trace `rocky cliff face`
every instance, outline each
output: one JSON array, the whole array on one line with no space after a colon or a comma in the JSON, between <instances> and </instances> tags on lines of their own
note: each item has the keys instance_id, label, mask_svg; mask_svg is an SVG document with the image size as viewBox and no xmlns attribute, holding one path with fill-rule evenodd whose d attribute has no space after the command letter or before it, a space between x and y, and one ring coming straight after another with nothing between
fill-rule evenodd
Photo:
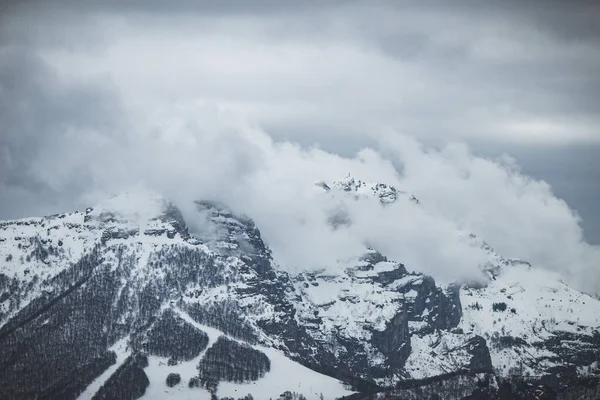
<instances>
[{"instance_id":1,"label":"rocky cliff face","mask_svg":"<svg viewBox=\"0 0 600 400\"><path fill-rule=\"evenodd\" d=\"M136 398L162 392L176 397L189 390L226 396L234 385L246 391L247 383L262 379L264 384L287 361L336 379L310 375L314 382L321 378L332 390L330 398L348 393L339 382L345 382L357 390L372 392L408 383L418 386L433 377L479 374L490 376L598 376L600 309L599 301L569 288L558 279L523 262L503 259L490 248L489 283L475 287L456 284L443 288L430 276L411 272L404 266L367 247L362 258L341 261L335 270L304 272L293 276L279 268L254 221L214 202L200 201L195 204L205 223L202 230L191 235L177 207L152 193L126 194L80 212L0 223L0 371L1 398ZM351 178L321 187L356 196L373 196L386 206L403 197L416 204L419 200L384 184L369 185ZM164 380L176 372L181 377L167 386ZM305 394L317 398L319 392Z\"/></svg>"}]
</instances>

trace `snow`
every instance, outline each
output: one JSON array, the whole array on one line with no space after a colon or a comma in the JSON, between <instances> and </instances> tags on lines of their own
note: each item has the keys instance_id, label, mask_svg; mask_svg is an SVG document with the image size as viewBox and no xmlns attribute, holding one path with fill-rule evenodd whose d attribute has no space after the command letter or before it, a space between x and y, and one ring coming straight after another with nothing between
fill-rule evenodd
<instances>
[{"instance_id":1,"label":"snow","mask_svg":"<svg viewBox=\"0 0 600 400\"><path fill-rule=\"evenodd\" d=\"M159 220L169 203L156 193L139 188L128 193L116 196L82 212L76 212L39 218L29 218L0 222L0 274L6 275L10 279L16 279L24 288L29 284L31 288L26 294L20 294L19 307L14 309L0 321L0 326L42 292L45 288L45 284L64 269L80 260L83 255L91 250L99 243L104 232L111 230L137 233L125 238L119 239L111 238L110 243L137 247L141 252L140 267L144 264L148 255L164 246L176 243L187 245L178 235L173 240L164 235L148 235L143 233L147 230L170 230L173 226ZM45 260L39 259L34 254L39 248L49 252ZM0 307L3 311L10 305L4 302ZM199 245L203 250L207 250L204 245ZM51 254L49 248L54 250Z\"/></svg>"},{"instance_id":2,"label":"snow","mask_svg":"<svg viewBox=\"0 0 600 400\"><path fill-rule=\"evenodd\" d=\"M312 307L305 309L306 317L311 319L315 317L314 311L318 311L318 317L322 318L323 323L320 328L324 335L335 329L346 337L369 338L371 334L362 327L366 326L380 330L385 329L385 325L399 310L398 302L404 295L394 291L386 290L371 282L352 279L347 275L341 274L337 276L325 276L316 275L314 284L309 281L301 281L296 283L297 288Z\"/></svg>"},{"instance_id":3,"label":"snow","mask_svg":"<svg viewBox=\"0 0 600 400\"><path fill-rule=\"evenodd\" d=\"M600 301L566 286L556 274L531 267L526 263L502 258L480 239L465 233L465 239L488 251L490 264L494 269L487 287L479 289L463 287L460 292L463 314L459 327L467 334L440 332L424 336L416 334L427 324L419 321L409 322L412 352L406 364L406 371L414 378L438 375L468 364L470 357L461 346L470 337L480 335L487 339L493 364L505 376L526 361L525 373L535 374L553 364L547 360L555 354L532 345L553 336L558 331L589 334L600 327ZM159 219L168 204L161 196L142 190L136 190L103 202L84 213L78 212L43 218L30 218L0 223L0 273L26 284L38 275L40 282L21 302L21 309L44 289L43 282L78 260L97 243L106 229L137 229L137 233L125 239L110 239L110 245L123 244L136 258L133 275L153 279L164 272L151 267L149 261L156 261L156 252L167 245L190 246L211 254L206 244L183 240L180 236L170 239L165 235L147 235L146 231L173 228ZM297 319L306 321L319 318L317 335L326 342L333 333L367 342L371 339L371 329L383 330L389 320L398 313L403 303L416 297L418 293L413 288L404 295L404 286L418 284L423 276L410 274L383 287L372 280L378 273L394 271L399 264L389 261L382 261L363 271L367 263L358 259L340 261L335 274L326 275L324 271L294 281L297 291L289 294L296 299L300 293L303 301L293 300L298 308ZM278 350L255 346L272 360L271 372L256 382L241 384L221 382L218 395L238 398L250 393L257 399L276 398L287 389L301 393L310 398L333 398L348 394L339 381L312 371L289 359ZM192 360L169 367L165 358L151 356L145 370L151 382L144 398L211 398L207 390L187 388L188 379L196 374L201 355ZM234 279L229 284L213 287L188 287L182 301L206 304L231 298L230 290L247 285ZM273 306L260 295L235 297L250 323L277 318ZM368 184L350 178L330 186L360 196L378 196L384 203L400 192L378 184ZM90 398L128 356L126 341L121 341L113 346L119 360L91 384L80 398ZM59 255L50 255L47 263L34 258L29 262L22 261L34 250L28 238L39 238L59 249ZM216 259L216 263L228 274L250 281L256 277L253 272L239 274L243 262L236 256L226 260ZM183 311L176 309L180 316L209 335L209 347L223 332L197 323ZM524 340L529 346L500 348L493 343L498 336L510 336ZM173 388L166 387L165 378L171 371L181 374L182 382ZM369 347L371 366L382 362L381 354ZM240 225L236 218L217 216L215 222ZM236 246L226 240L209 243L214 251L217 246ZM493 304L506 303L506 311L493 311ZM107 263L115 260L110 247L104 254ZM0 303L0 311L8 310L9 302ZM203 289L194 296L195 289Z\"/></svg>"},{"instance_id":4,"label":"snow","mask_svg":"<svg viewBox=\"0 0 600 400\"><path fill-rule=\"evenodd\" d=\"M332 281L329 282L322 281L318 282L318 286L313 286L311 283L310 286L304 290L309 300L318 306L320 305L329 304L336 301L340 292L341 288L338 282Z\"/></svg>"},{"instance_id":5,"label":"snow","mask_svg":"<svg viewBox=\"0 0 600 400\"><path fill-rule=\"evenodd\" d=\"M92 398L116 370L120 367L130 354L131 352L127 344L129 337L126 337L116 342L109 350L114 351L117 357L116 363L111 366L92 382L78 398L81 400L88 400Z\"/></svg>"},{"instance_id":6,"label":"snow","mask_svg":"<svg viewBox=\"0 0 600 400\"><path fill-rule=\"evenodd\" d=\"M503 336L510 336L522 339L529 345L540 342L553 336L555 332L569 332L581 334L591 334L593 330L600 328L600 302L589 295L577 291L564 284L556 274L523 264L516 264L503 267L495 280L491 280L488 286L482 289L462 288L460 294L463 307L463 316L459 327L466 332L472 332L482 336L488 340L493 364L502 374L508 374L513 368L522 368L521 363L539 365L530 368L525 365L526 372L537 375L541 369L553 364L543 360L554 355L549 351L530 346L511 347L504 349L499 348L493 344L494 337ZM506 303L506 311L493 311L493 303Z\"/></svg>"},{"instance_id":7,"label":"snow","mask_svg":"<svg viewBox=\"0 0 600 400\"><path fill-rule=\"evenodd\" d=\"M410 374L411 378L418 379L439 375L457 370L469 364L471 357L464 346L465 342L471 337L466 335L455 334L445 331L441 331L436 333L421 336L416 334L411 336L411 353L405 365L406 372Z\"/></svg>"},{"instance_id":8,"label":"snow","mask_svg":"<svg viewBox=\"0 0 600 400\"><path fill-rule=\"evenodd\" d=\"M54 276L64 268L63 262L74 262L83 254L85 246L90 244L100 236L92 233L82 227L84 216L80 213L72 213L53 217L41 218L31 218L2 222L0 224L0 272L10 277L15 277L20 280L28 280L36 274L46 277ZM52 246L58 250L58 255L49 255L45 263L30 255L37 245L30 243L30 239L44 241L43 247ZM29 263L26 259L27 255L31 257Z\"/></svg>"},{"instance_id":9,"label":"snow","mask_svg":"<svg viewBox=\"0 0 600 400\"><path fill-rule=\"evenodd\" d=\"M578 367L578 372L583 376L591 376L596 375L593 373L598 371L600 366L598 361L594 361L593 363L588 366L580 367Z\"/></svg>"},{"instance_id":10,"label":"snow","mask_svg":"<svg viewBox=\"0 0 600 400\"><path fill-rule=\"evenodd\" d=\"M158 400L169 397L174 398L203 398L210 399L210 393L202 389L190 389L188 386L189 379L198 375L197 366L202 356L201 355L189 361L180 362L178 365L172 366L167 365L167 358L152 356L148 357L149 365L144 370L150 382L143 397L142 398L147 399ZM173 387L166 386L166 378L171 373L178 373L181 377L181 382Z\"/></svg>"},{"instance_id":11,"label":"snow","mask_svg":"<svg viewBox=\"0 0 600 400\"><path fill-rule=\"evenodd\" d=\"M354 276L362 278L372 277L376 276L380 273L393 271L399 268L399 264L395 262L387 261L382 261L373 265L371 269L363 271L357 270L353 272ZM356 263L356 266L367 265L369 264L364 261L360 263Z\"/></svg>"},{"instance_id":12,"label":"snow","mask_svg":"<svg viewBox=\"0 0 600 400\"><path fill-rule=\"evenodd\" d=\"M6 315L4 320L0 322L0 327L12 315L24 307L44 290L44 282L55 276L71 264L77 262L85 252L93 247L100 237L101 232L88 229L84 224L84 217L82 213L77 212L40 218L30 218L0 222L0 273L18 282L22 289L29 284L32 289L26 294L21 293L19 307L13 309L10 315ZM42 249L48 252L46 259L39 259L35 254ZM2 308L9 307L7 302ZM48 251L53 248L52 254Z\"/></svg>"},{"instance_id":13,"label":"snow","mask_svg":"<svg viewBox=\"0 0 600 400\"><path fill-rule=\"evenodd\" d=\"M227 382L220 383L218 393L220 397L227 396L238 398L250 393L256 399L274 399L287 390L302 394L309 400L319 400L321 393L324 399L331 400L344 396L354 393L344 388L341 382L328 376L318 373L291 360L275 349L255 346L256 349L261 351L267 355L271 362L271 370L262 378L254 382L242 384Z\"/></svg>"},{"instance_id":14,"label":"snow","mask_svg":"<svg viewBox=\"0 0 600 400\"><path fill-rule=\"evenodd\" d=\"M198 376L198 371L196 367L208 348L210 348L222 333L215 329L198 323L182 310L175 308L174 311L183 319L198 329L202 330L208 335L209 341L206 349L193 359L188 361L181 361L176 365L170 367L167 363L167 358L152 356L148 357L149 365L144 370L149 379L150 383L143 397L144 399L159 400L165 398L192 399L210 399L210 393L206 390L199 388L190 389L187 385L191 377ZM181 382L173 387L166 386L166 376L171 373L178 373L181 377Z\"/></svg>"},{"instance_id":15,"label":"snow","mask_svg":"<svg viewBox=\"0 0 600 400\"><path fill-rule=\"evenodd\" d=\"M383 183L365 182L349 175L341 180L335 181L330 185L321 181L314 183L325 191L331 193L333 189L338 192L343 192L354 195L355 199L366 199L374 197L378 199L382 204L387 205L396 202L399 197L402 197L413 202L419 202L415 197L410 195L405 192L401 191L390 185Z\"/></svg>"},{"instance_id":16,"label":"snow","mask_svg":"<svg viewBox=\"0 0 600 400\"><path fill-rule=\"evenodd\" d=\"M407 275L395 281L389 285L388 286L389 289L395 290L399 290L408 285L408 284L412 284L417 285L422 278L422 276L418 275Z\"/></svg>"},{"instance_id":17,"label":"snow","mask_svg":"<svg viewBox=\"0 0 600 400\"><path fill-rule=\"evenodd\" d=\"M554 321L552 330L580 333L577 329L577 325L583 325L589 327L600 327L600 302L589 295L576 291L560 281L559 276L547 271L531 267L521 266L515 266L503 269L502 274L485 288L480 290L462 288L461 293L461 298L465 304L465 315L462 322L462 327L466 329L472 324L482 331L494 331L503 328L507 335L522 337L539 337L540 332L536 333L536 328L543 328L540 321ZM503 302L507 304L507 310L503 312L492 312L492 306L494 302ZM481 310L468 307L476 302L481 306ZM515 308L515 313L511 312L511 308Z\"/></svg>"},{"instance_id":18,"label":"snow","mask_svg":"<svg viewBox=\"0 0 600 400\"><path fill-rule=\"evenodd\" d=\"M267 355L271 362L271 370L262 378L254 382L245 383L221 382L218 387L217 393L219 397L231 396L237 399L251 393L256 400L267 399L271 398L276 399L279 395L288 390L303 394L309 400L318 400L321 393L324 399L333 399L354 393L345 389L340 381L313 371L291 360L278 350L261 346L251 346ZM210 393L204 389L188 387L189 378L199 375L196 367L203 356L204 352L192 360L173 366L167 366L167 358L153 356L149 357L149 366L144 370L150 381L150 383L142 399L158 400L167 398L188 399L210 399ZM187 322L206 333L210 339L207 349L222 335L226 336L231 340L239 341L214 328L198 323L182 310L174 309L177 314ZM182 381L171 389L165 384L168 373L180 373Z\"/></svg>"}]
</instances>

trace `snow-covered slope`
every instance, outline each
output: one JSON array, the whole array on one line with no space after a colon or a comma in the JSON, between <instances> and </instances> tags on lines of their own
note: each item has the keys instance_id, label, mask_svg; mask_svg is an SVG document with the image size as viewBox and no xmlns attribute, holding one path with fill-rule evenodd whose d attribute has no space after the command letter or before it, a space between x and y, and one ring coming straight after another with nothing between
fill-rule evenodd
<instances>
[{"instance_id":1,"label":"snow-covered slope","mask_svg":"<svg viewBox=\"0 0 600 400\"><path fill-rule=\"evenodd\" d=\"M322 397L328 399L335 399L352 393L340 381L307 368L289 359L282 352L271 347L259 346L253 346L253 348L265 354L270 359L270 370L261 378L255 381L238 383L234 382L224 382L219 385L218 392L220 396L225 397L239 398L250 394L256 399L278 398L281 394L287 391L293 391L303 394L307 400L318 400ZM189 380L198 374L197 366L206 352L202 352L199 356L188 361L181 362L176 365L169 365L167 357L149 356L149 365L144 369L149 380L149 385L142 399L159 400L167 398L211 399L211 393L205 388L189 389ZM209 340L207 348L209 348L222 336L234 341L238 340L217 329L195 322L191 317L180 310L176 310L179 316L198 329L207 333ZM181 382L171 387L165 386L165 379L169 373L178 373L182 378Z\"/></svg>"},{"instance_id":2,"label":"snow-covered slope","mask_svg":"<svg viewBox=\"0 0 600 400\"><path fill-rule=\"evenodd\" d=\"M459 326L465 331L481 335L488 341L494 366L502 375L515 374L541 375L550 368L563 366L565 361L563 352L569 347L591 347L600 345L598 330L600 326L600 303L597 299L568 287L556 274L529 266L521 264L502 269L497 278L481 289L464 287L460 290L463 303L463 317ZM586 360L573 360L580 369L585 368Z\"/></svg>"}]
</instances>

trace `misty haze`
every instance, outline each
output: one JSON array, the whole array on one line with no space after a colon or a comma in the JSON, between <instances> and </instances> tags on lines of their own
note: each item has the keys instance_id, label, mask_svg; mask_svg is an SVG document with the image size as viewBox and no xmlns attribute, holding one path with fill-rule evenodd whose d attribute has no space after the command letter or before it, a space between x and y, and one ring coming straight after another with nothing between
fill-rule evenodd
<instances>
[{"instance_id":1,"label":"misty haze","mask_svg":"<svg viewBox=\"0 0 600 400\"><path fill-rule=\"evenodd\" d=\"M600 59L600 7L590 2L523 4L517 2L425 4L378 1L81 2L50 0L0 3L0 399L350 399L597 399L600 395Z\"/></svg>"}]
</instances>

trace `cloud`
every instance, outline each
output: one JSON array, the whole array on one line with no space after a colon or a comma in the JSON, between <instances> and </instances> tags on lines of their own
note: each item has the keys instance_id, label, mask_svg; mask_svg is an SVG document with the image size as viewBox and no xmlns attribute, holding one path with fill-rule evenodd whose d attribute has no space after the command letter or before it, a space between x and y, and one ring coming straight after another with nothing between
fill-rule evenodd
<instances>
[{"instance_id":1,"label":"cloud","mask_svg":"<svg viewBox=\"0 0 600 400\"><path fill-rule=\"evenodd\" d=\"M397 136L388 134L383 136L386 150L399 158L403 166L402 186L410 187L430 211L455 222L460 229L475 233L490 243L500 254L527 260L538 266L563 273L570 280L587 289L597 288L600 282L589 277L596 276L600 263L600 247L590 245L584 241L580 217L562 200L555 196L547 183L522 174L515 160L508 156L495 160L474 156L465 144L450 144L440 151L426 148L410 137L399 140Z\"/></svg>"},{"instance_id":2,"label":"cloud","mask_svg":"<svg viewBox=\"0 0 600 400\"><path fill-rule=\"evenodd\" d=\"M85 158L87 153L101 149L101 142L113 139L113 135L119 135L118 127L121 123L119 102L101 84L59 80L55 71L33 52L22 46L2 46L0 50L0 123L2 129L0 136L0 199L6 217L25 214L34 208L45 213L69 198L72 191L79 192L91 184L92 176L86 174L86 169L75 171L61 168L60 156ZM66 149L73 153L64 155Z\"/></svg>"},{"instance_id":3,"label":"cloud","mask_svg":"<svg viewBox=\"0 0 600 400\"><path fill-rule=\"evenodd\" d=\"M253 217L281 262L289 268L313 268L335 265L338 259L356 256L365 241L415 270L431 273L445 281L474 276L485 255L464 241L461 232L474 232L506 256L519 257L559 273L582 288L597 290L598 248L584 243L578 215L553 194L549 185L521 174L513 161L478 157L459 141L484 138L519 143L597 143L599 60L591 50L598 35L588 23L580 34L555 32L548 28L557 15L507 8L496 14L490 9L395 8L388 3L343 2L315 11L313 7L282 7L259 11L229 3L227 7L198 10L190 3L178 12L154 3L143 9L79 6L64 12L45 5L46 18L36 7L19 8L0 24L0 126L0 203L4 218L82 208L139 184L158 190L181 206L190 224L195 225L192 201L201 198L220 200ZM340 201L315 192L314 180L336 181L349 173L365 181L384 181L418 196L424 206L400 203L384 209L369 202L346 202L352 224L334 231L327 221L330 212L340 207ZM435 150L426 145L434 139L451 143ZM575 27L578 16L572 14L568 25ZM329 143L326 149L312 143Z\"/></svg>"},{"instance_id":4,"label":"cloud","mask_svg":"<svg viewBox=\"0 0 600 400\"><path fill-rule=\"evenodd\" d=\"M407 268L432 274L443 282L476 277L486 255L463 239L465 233L476 233L506 256L523 258L545 268L563 273L567 279L587 289L596 288L598 283L588 279L598 262L598 249L583 242L579 219L564 202L554 196L547 184L520 174L512 159L496 161L474 156L465 144L452 144L440 151L425 147L415 140L392 131L376 136L378 148L365 148L353 156L345 157L315 147L306 148L292 142L275 140L261 128L233 112L212 103L168 104L142 119L135 113L128 115L110 133L90 132L88 125L70 127L65 134L55 134L44 146L36 147L26 171L32 182L41 182L56 193L69 193L69 203L83 207L140 184L159 191L179 204L192 227L202 223L191 206L196 199L218 200L254 218L281 265L291 269L332 268L339 260L360 256L365 243L406 264ZM377 202L357 201L324 195L313 184L318 180L329 182L342 178L349 173L362 180L388 183L416 195L422 202L422 207L405 201L383 209ZM330 213L339 207L343 201L352 224L334 230L328 221ZM36 196L36 189L21 185L22 195ZM26 147L27 143L14 143L8 149ZM401 164L401 173L395 168Z\"/></svg>"},{"instance_id":5,"label":"cloud","mask_svg":"<svg viewBox=\"0 0 600 400\"><path fill-rule=\"evenodd\" d=\"M6 25L4 36L31 46L63 75L81 78L110 76L125 103L146 110L163 101L204 100L237 110L274 132L319 130L321 136L360 137L365 130L378 129L384 124L427 140L451 137L469 140L482 137L520 143L600 143L597 131L600 80L595 72L600 68L600 59L595 51L600 33L587 15L595 10L587 5L550 7L541 11L519 3L505 3L504 7L463 5L442 6L412 5L400 7L388 2L331 2L322 7L279 5L265 2L251 8L239 2L226 2L219 6L182 2L178 7L152 2L137 8L115 4L75 6L68 11L48 5L16 13ZM555 29L557 19L563 29ZM31 26L43 27L29 32Z\"/></svg>"}]
</instances>

